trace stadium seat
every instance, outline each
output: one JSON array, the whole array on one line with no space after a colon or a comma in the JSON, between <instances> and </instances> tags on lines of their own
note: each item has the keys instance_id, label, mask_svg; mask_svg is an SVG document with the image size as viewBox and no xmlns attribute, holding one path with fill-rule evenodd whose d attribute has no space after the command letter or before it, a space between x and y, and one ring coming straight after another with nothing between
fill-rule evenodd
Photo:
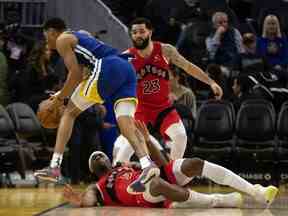
<instances>
[{"instance_id":1,"label":"stadium seat","mask_svg":"<svg viewBox=\"0 0 288 216\"><path fill-rule=\"evenodd\" d=\"M275 119L276 117L274 108L271 102L265 100L257 99L252 100L248 100L243 102L237 114L236 123L236 145L235 152L234 165L242 172L251 172L251 167L253 167L253 173L268 173L266 176L275 177L276 148L275 135ZM266 179L262 179L263 181Z\"/></svg>"},{"instance_id":2,"label":"stadium seat","mask_svg":"<svg viewBox=\"0 0 288 216\"><path fill-rule=\"evenodd\" d=\"M277 170L277 174L279 182L283 183L287 183L288 177L288 126L288 101L284 103L283 103L278 116L277 127L277 134L278 142L277 155L278 165Z\"/></svg>"},{"instance_id":3,"label":"stadium seat","mask_svg":"<svg viewBox=\"0 0 288 216\"><path fill-rule=\"evenodd\" d=\"M209 100L201 105L198 111L195 123L194 133L195 137L192 149L193 156L201 157L211 161L218 162L223 162L231 159L233 150L233 140L234 128L235 114L233 106L231 103L225 101Z\"/></svg>"},{"instance_id":4,"label":"stadium seat","mask_svg":"<svg viewBox=\"0 0 288 216\"><path fill-rule=\"evenodd\" d=\"M279 145L278 152L278 159L281 160L286 160L288 161L288 120L288 104L287 102L282 105L282 106L278 116L277 127L278 145Z\"/></svg>"},{"instance_id":5,"label":"stadium seat","mask_svg":"<svg viewBox=\"0 0 288 216\"><path fill-rule=\"evenodd\" d=\"M35 113L29 105L22 103L11 103L6 108L10 116L13 121L16 133L20 140L27 142L26 146L30 148L34 152L36 157L36 161L33 166L33 168L37 168L38 166L42 167L48 163L52 153L53 149L49 147L47 141L45 133L38 120Z\"/></svg>"},{"instance_id":6,"label":"stadium seat","mask_svg":"<svg viewBox=\"0 0 288 216\"><path fill-rule=\"evenodd\" d=\"M18 171L22 179L26 178L25 177L25 171L27 167L26 160L27 152L22 142L20 143L15 133L13 123L9 115L4 107L0 104L0 158L1 164L0 169L0 173L5 173L6 179L1 179L0 184L9 186L13 186L9 173L16 171Z\"/></svg>"},{"instance_id":7,"label":"stadium seat","mask_svg":"<svg viewBox=\"0 0 288 216\"><path fill-rule=\"evenodd\" d=\"M271 102L266 100L258 99L254 99L252 100L248 100L243 102L237 114L236 123L237 144L242 145L253 144L259 146L264 145L262 146L267 146L267 142L271 144L271 140L274 140L275 130L275 120L276 116L274 108Z\"/></svg>"}]
</instances>

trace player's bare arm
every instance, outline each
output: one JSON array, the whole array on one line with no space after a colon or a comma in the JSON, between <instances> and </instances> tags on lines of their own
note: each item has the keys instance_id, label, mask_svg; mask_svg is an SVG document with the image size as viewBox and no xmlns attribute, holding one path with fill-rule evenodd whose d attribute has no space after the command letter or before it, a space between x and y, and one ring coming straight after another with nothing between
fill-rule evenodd
<instances>
[{"instance_id":1,"label":"player's bare arm","mask_svg":"<svg viewBox=\"0 0 288 216\"><path fill-rule=\"evenodd\" d=\"M64 33L59 36L59 37L56 42L56 46L57 50L63 59L66 67L67 68L69 72L66 80L62 89L60 93L57 97L61 99L71 95L73 91L76 87L82 80L82 70L79 64L78 63L76 56L73 50L77 43L77 38L71 34Z\"/></svg>"},{"instance_id":2,"label":"player's bare arm","mask_svg":"<svg viewBox=\"0 0 288 216\"><path fill-rule=\"evenodd\" d=\"M64 198L72 205L76 207L87 207L98 206L101 204L98 204L96 193L97 187L95 184L92 184L88 186L85 192L76 192L69 184L65 185L63 193Z\"/></svg>"},{"instance_id":3,"label":"player's bare arm","mask_svg":"<svg viewBox=\"0 0 288 216\"><path fill-rule=\"evenodd\" d=\"M205 83L209 85L218 99L222 98L223 92L221 88L218 84L216 84L214 80L210 79L208 75L204 73L202 69L188 61L188 60L179 53L175 47L169 44L162 44L162 52L165 57L166 57L168 61L182 69L187 73L192 76Z\"/></svg>"},{"instance_id":4,"label":"player's bare arm","mask_svg":"<svg viewBox=\"0 0 288 216\"><path fill-rule=\"evenodd\" d=\"M155 161L158 166L164 166L168 164L169 162L169 161L160 151L154 144L150 138L150 134L144 122L138 121L136 119L135 124L136 126L143 135L147 146L152 160Z\"/></svg>"}]
</instances>

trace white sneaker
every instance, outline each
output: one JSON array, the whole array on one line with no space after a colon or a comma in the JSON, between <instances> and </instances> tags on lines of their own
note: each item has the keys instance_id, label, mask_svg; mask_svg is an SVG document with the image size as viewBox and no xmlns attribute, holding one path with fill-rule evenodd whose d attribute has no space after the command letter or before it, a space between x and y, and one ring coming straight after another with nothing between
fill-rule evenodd
<instances>
[{"instance_id":1,"label":"white sneaker","mask_svg":"<svg viewBox=\"0 0 288 216\"><path fill-rule=\"evenodd\" d=\"M257 184L255 185L254 186L255 193L254 198L255 200L260 203L267 204L268 206L272 204L278 192L278 188L277 188L274 186L263 187L263 186L259 184Z\"/></svg>"},{"instance_id":2,"label":"white sneaker","mask_svg":"<svg viewBox=\"0 0 288 216\"><path fill-rule=\"evenodd\" d=\"M213 203L213 207L232 208L239 208L241 207L243 203L243 199L242 194L237 192L232 192L234 193L220 194L213 194L214 198Z\"/></svg>"}]
</instances>

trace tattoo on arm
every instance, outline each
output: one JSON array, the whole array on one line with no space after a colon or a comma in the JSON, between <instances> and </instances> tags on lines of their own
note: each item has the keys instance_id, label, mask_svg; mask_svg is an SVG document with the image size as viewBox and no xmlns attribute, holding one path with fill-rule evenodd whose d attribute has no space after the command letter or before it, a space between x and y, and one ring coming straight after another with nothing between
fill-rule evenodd
<instances>
[{"instance_id":1,"label":"tattoo on arm","mask_svg":"<svg viewBox=\"0 0 288 216\"><path fill-rule=\"evenodd\" d=\"M175 47L169 44L162 44L162 51L164 55L168 60L170 62L186 71L189 66L191 63L187 60L179 53Z\"/></svg>"}]
</instances>

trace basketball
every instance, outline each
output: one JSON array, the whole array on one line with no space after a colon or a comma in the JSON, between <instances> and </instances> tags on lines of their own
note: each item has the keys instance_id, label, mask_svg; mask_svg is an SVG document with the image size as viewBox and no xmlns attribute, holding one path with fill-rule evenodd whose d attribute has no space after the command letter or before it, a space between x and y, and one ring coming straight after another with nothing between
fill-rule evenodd
<instances>
[{"instance_id":1,"label":"basketball","mask_svg":"<svg viewBox=\"0 0 288 216\"><path fill-rule=\"evenodd\" d=\"M37 116L43 128L52 129L58 128L59 123L65 107L64 105L59 107L56 107L52 109L49 109L50 105L52 104L53 100L52 98L48 98L40 103L39 106L37 113Z\"/></svg>"}]
</instances>

